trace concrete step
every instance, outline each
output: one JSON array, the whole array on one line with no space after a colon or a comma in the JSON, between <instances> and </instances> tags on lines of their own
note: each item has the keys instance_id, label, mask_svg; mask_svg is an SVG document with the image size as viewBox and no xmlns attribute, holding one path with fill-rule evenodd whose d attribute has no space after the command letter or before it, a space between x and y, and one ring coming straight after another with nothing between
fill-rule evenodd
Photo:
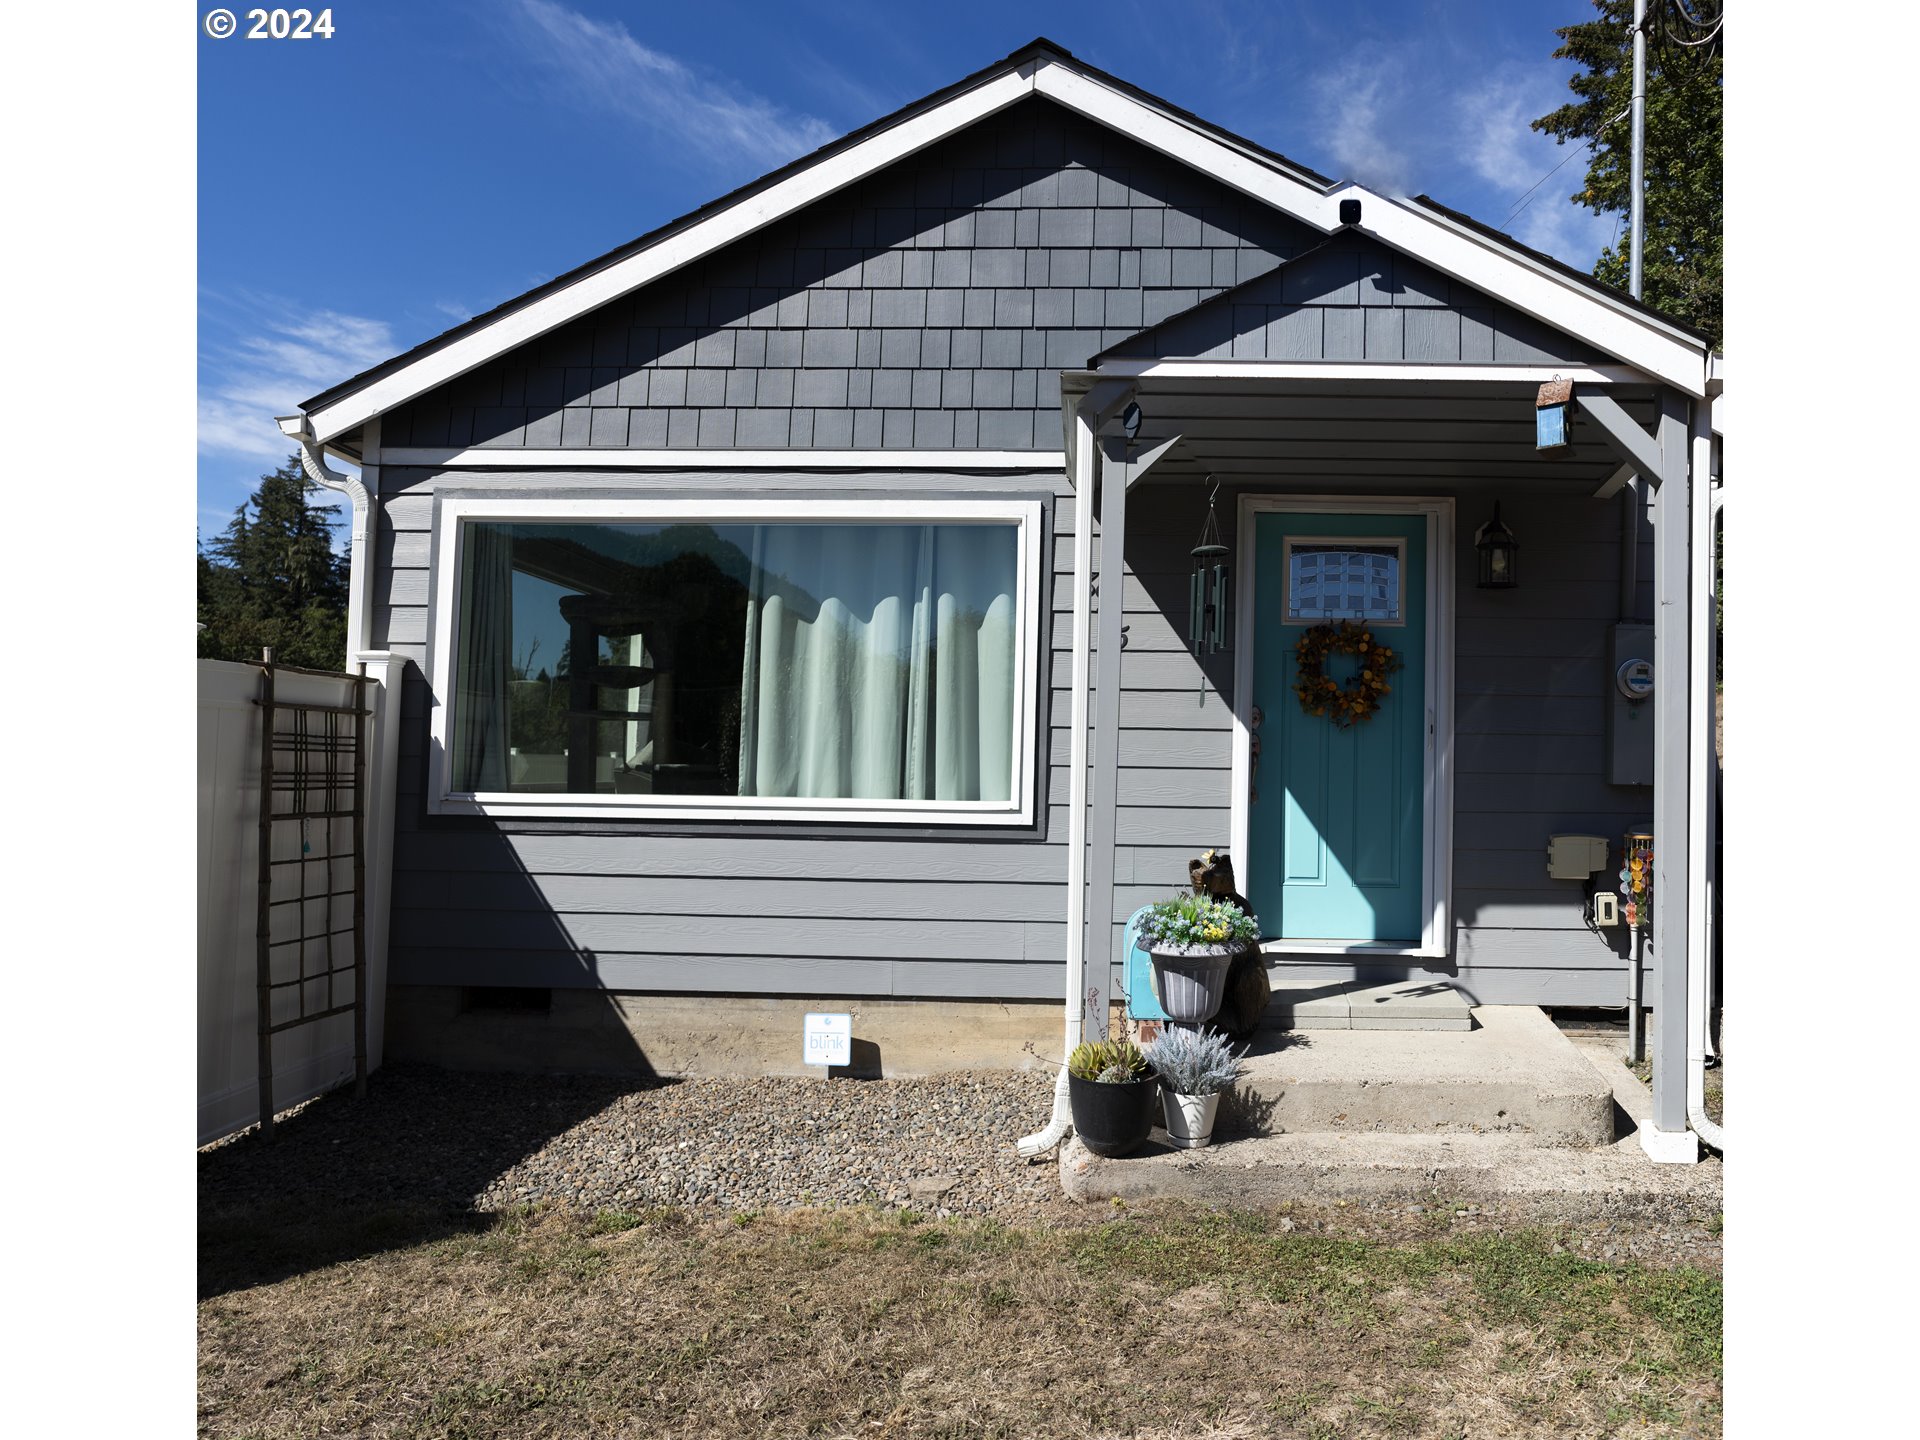
<instances>
[{"instance_id":1,"label":"concrete step","mask_svg":"<svg viewBox=\"0 0 1920 1440\"><path fill-rule=\"evenodd\" d=\"M1650 1097L1607 1042L1576 1049L1535 1007L1479 1007L1469 1033L1416 1034L1369 1031L1266 1037L1271 1048L1254 1056L1244 1098L1226 1107L1210 1147L1175 1150L1159 1128L1141 1150L1119 1160L1095 1157L1074 1139L1061 1149L1062 1188L1073 1201L1176 1199L1202 1203L1256 1206L1345 1198L1428 1203L1435 1196L1537 1203L1545 1215L1569 1218L1670 1201L1692 1210L1717 1210L1721 1202L1721 1164L1655 1165L1644 1152L1632 1127L1650 1112ZM1456 1124L1476 1114L1493 1125Z\"/></svg>"},{"instance_id":2,"label":"concrete step","mask_svg":"<svg viewBox=\"0 0 1920 1440\"><path fill-rule=\"evenodd\" d=\"M1244 1079L1222 1106L1217 1128L1223 1137L1310 1133L1398 1133L1407 1135L1525 1133L1538 1145L1596 1145L1615 1139L1613 1098L1608 1083L1535 1006L1488 1006L1471 1010L1472 1027L1464 1030L1262 1030L1253 1042Z\"/></svg>"},{"instance_id":3,"label":"concrete step","mask_svg":"<svg viewBox=\"0 0 1920 1440\"><path fill-rule=\"evenodd\" d=\"M1262 1022L1265 1027L1286 1030L1374 1029L1385 1030L1471 1030L1471 1010L1464 996L1445 981L1403 980L1387 984L1354 983L1301 987L1285 985L1285 967L1269 970L1274 994Z\"/></svg>"},{"instance_id":4,"label":"concrete step","mask_svg":"<svg viewBox=\"0 0 1920 1440\"><path fill-rule=\"evenodd\" d=\"M1658 1198L1681 1200L1712 1210L1720 1206L1720 1162L1688 1166L1654 1165L1633 1139L1593 1147L1546 1147L1523 1135L1292 1134L1222 1140L1200 1150L1174 1150L1158 1130L1153 1141L1133 1156L1117 1159L1096 1158L1075 1139L1062 1149L1059 1172L1067 1198L1080 1202L1143 1201L1156 1199L1260 1207L1295 1201L1355 1198L1418 1201L1439 1195L1452 1199L1515 1199L1548 1202L1570 1216Z\"/></svg>"}]
</instances>

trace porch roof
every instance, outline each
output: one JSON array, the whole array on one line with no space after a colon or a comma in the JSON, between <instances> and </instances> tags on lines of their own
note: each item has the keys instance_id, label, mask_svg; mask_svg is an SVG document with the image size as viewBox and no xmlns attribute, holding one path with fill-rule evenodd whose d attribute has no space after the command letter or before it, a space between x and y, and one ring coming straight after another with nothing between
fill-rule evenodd
<instances>
[{"instance_id":1,"label":"porch roof","mask_svg":"<svg viewBox=\"0 0 1920 1440\"><path fill-rule=\"evenodd\" d=\"M1138 448L1143 451L1175 435L1181 439L1149 472L1145 483L1217 477L1227 481L1262 479L1280 484L1389 485L1413 494L1516 485L1593 494L1622 464L1595 422L1574 405L1567 448L1535 449L1534 398L1552 367L1513 366L1318 364L1294 366L1168 361L1064 373L1061 398L1071 452L1074 408L1098 381L1125 378L1143 412ZM1630 372L1561 366L1558 373L1603 384L1639 426L1651 426L1658 410L1655 384Z\"/></svg>"}]
</instances>

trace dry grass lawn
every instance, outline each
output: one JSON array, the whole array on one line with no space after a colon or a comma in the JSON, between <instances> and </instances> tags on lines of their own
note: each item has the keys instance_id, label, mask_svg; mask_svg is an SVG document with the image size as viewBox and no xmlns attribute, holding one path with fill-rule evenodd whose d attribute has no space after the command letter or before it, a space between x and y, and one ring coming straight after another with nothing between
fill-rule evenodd
<instances>
[{"instance_id":1,"label":"dry grass lawn","mask_svg":"<svg viewBox=\"0 0 1920 1440\"><path fill-rule=\"evenodd\" d=\"M1031 1229L881 1211L806 1212L697 1222L680 1213L524 1213L425 1230L397 1224L385 1246L363 1220L365 1257L299 1268L258 1225L203 1232L199 1428L208 1436L515 1437L578 1436L901 1437L1566 1436L1718 1434L1721 1282L1703 1271L1608 1264L1560 1252L1550 1234L1461 1234L1438 1215L1391 1239L1344 1238L1339 1229L1267 1214L1117 1209L1060 1226Z\"/></svg>"}]
</instances>

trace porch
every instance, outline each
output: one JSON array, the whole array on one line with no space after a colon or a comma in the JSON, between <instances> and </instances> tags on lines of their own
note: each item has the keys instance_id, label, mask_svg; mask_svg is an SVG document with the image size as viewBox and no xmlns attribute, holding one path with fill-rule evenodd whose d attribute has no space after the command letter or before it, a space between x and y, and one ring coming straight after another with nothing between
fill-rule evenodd
<instances>
[{"instance_id":1,"label":"porch","mask_svg":"<svg viewBox=\"0 0 1920 1440\"><path fill-rule=\"evenodd\" d=\"M1457 872L1456 860L1497 830L1505 864L1544 866L1550 830L1617 836L1637 809L1660 837L1644 1002L1655 1014L1653 1111L1636 1140L1655 1159L1691 1162L1699 1153L1689 1122L1687 1058L1702 1045L1707 999L1686 957L1706 954L1703 878L1688 857L1704 853L1710 708L1702 694L1709 608L1695 597L1711 580L1690 568L1689 553L1709 554L1708 505L1691 503L1713 460L1710 400L1618 364L1397 364L1100 357L1091 369L1062 376L1068 471L1076 493L1068 783L1068 1039L1101 1032L1114 990L1118 927L1151 880L1171 891L1179 877L1137 862L1140 821L1126 788L1140 785L1140 725L1156 725L1155 754L1179 743L1167 697L1143 701L1141 678L1181 672L1197 706L1220 705L1228 742L1227 773L1193 779L1225 796L1212 823L1241 864L1260 857L1248 818L1258 795L1258 721L1249 636L1272 597L1257 602L1251 520L1260 510L1426 514L1432 576L1419 649L1427 708L1418 780L1417 925L1386 940L1270 938L1264 945L1276 986L1423 978L1461 985L1469 1002L1537 998L1547 1003L1626 1004L1628 965L1592 960L1578 997L1476 994L1470 972L1501 953L1587 944L1578 892L1550 903ZM1563 745L1551 718L1533 735L1500 717L1601 713L1606 626L1641 614L1651 622L1661 701L1651 718L1651 787L1617 785L1594 764L1578 786L1556 779L1568 750L1599 747L1582 720L1577 744ZM1500 609L1473 613L1484 633L1523 637L1460 649L1455 624L1481 604L1472 586L1473 532L1501 504L1553 503L1619 556L1615 575L1531 573ZM1167 560L1199 537L1210 497L1217 497L1233 560L1227 644L1193 646ZM1591 611L1580 650L1556 672L1528 650L1529 600L1550 616L1574 592ZM1503 750L1510 816L1457 808L1458 759L1475 745ZM1574 381L1569 445L1549 454L1536 450L1534 396L1554 377ZM1505 934L1468 923L1504 905L1533 909ZM1121 605L1100 605L1102 575L1125 574ZM1456 735L1456 722L1478 716L1481 728ZM1151 518L1137 540L1129 511ZM1544 678L1507 684L1508 671Z\"/></svg>"}]
</instances>

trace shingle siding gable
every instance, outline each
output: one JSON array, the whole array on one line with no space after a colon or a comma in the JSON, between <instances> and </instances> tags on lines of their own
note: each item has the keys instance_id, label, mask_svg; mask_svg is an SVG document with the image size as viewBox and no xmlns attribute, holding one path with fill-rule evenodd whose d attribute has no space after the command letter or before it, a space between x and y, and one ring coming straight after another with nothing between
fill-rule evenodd
<instances>
[{"instance_id":1,"label":"shingle siding gable","mask_svg":"<svg viewBox=\"0 0 1920 1440\"><path fill-rule=\"evenodd\" d=\"M383 445L428 448L1058 449L1059 373L1164 324L1141 353L1219 358L1516 362L1590 358L1588 348L1375 243L1350 235L1327 237L1133 141L1037 97L393 411L383 421ZM1222 305L1188 313L1231 290Z\"/></svg>"}]
</instances>

